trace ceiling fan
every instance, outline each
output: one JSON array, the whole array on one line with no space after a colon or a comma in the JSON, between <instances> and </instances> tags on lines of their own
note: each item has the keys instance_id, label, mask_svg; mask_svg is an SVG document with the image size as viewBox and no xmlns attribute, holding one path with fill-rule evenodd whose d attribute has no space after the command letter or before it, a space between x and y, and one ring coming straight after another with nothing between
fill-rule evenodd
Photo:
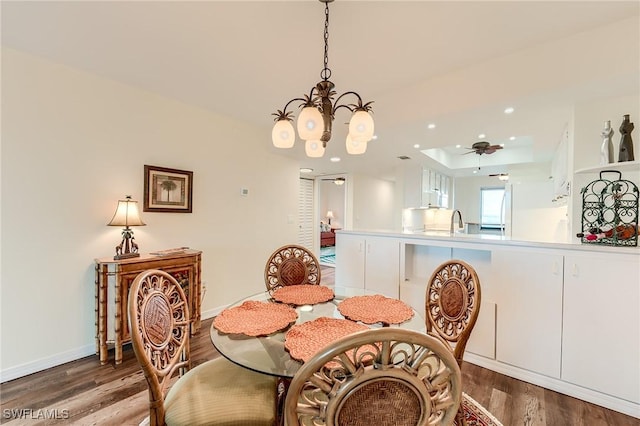
<instances>
[{"instance_id":1,"label":"ceiling fan","mask_svg":"<svg viewBox=\"0 0 640 426\"><path fill-rule=\"evenodd\" d=\"M479 155L487 154L491 154L495 152L500 149L504 148L500 145L491 145L489 142L483 141L477 142L473 144L471 148L466 148L470 150L464 154L463 155L471 153L475 153Z\"/></svg>"},{"instance_id":2,"label":"ceiling fan","mask_svg":"<svg viewBox=\"0 0 640 426\"><path fill-rule=\"evenodd\" d=\"M495 174L489 174L488 176L492 177L496 177L500 180L504 182L509 180L509 174L507 173L499 173Z\"/></svg>"},{"instance_id":3,"label":"ceiling fan","mask_svg":"<svg viewBox=\"0 0 640 426\"><path fill-rule=\"evenodd\" d=\"M335 178L324 178L320 180L325 181L331 181L335 184L339 186L343 185L345 183L346 179L343 177L337 177Z\"/></svg>"}]
</instances>

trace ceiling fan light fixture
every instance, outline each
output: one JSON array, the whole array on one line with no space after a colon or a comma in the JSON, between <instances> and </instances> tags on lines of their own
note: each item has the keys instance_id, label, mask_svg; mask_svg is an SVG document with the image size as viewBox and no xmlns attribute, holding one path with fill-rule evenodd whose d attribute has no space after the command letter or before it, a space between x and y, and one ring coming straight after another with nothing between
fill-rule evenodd
<instances>
[{"instance_id":1,"label":"ceiling fan light fixture","mask_svg":"<svg viewBox=\"0 0 640 426\"><path fill-rule=\"evenodd\" d=\"M339 177L334 179L334 184L338 186L344 185L345 181L345 178L341 177Z\"/></svg>"},{"instance_id":2,"label":"ceiling fan light fixture","mask_svg":"<svg viewBox=\"0 0 640 426\"><path fill-rule=\"evenodd\" d=\"M309 93L302 98L295 98L286 103L284 108L274 113L277 121L272 132L272 139L275 146L287 145L291 142L287 139L287 144L277 139L281 138L279 129L285 126L277 124L282 120L291 121L291 112L286 110L292 102L300 102L299 106L303 107L298 117L296 128L301 139L305 141L305 151L309 157L322 157L327 143L331 138L332 126L336 111L341 108L345 108L353 113L349 126L349 133L353 140L365 144L363 152L366 148L366 143L374 137L374 122L370 113L372 101L364 103L360 95L353 91L348 91L338 96L334 90L334 84L329 80L332 70L328 68L329 10L329 3L334 0L318 0L325 5L324 42L324 66L320 74L322 80L312 87ZM356 96L356 102L351 104L339 102L347 95ZM315 142L321 142L320 148ZM315 144L309 144L310 140ZM280 126L277 131L276 126Z\"/></svg>"}]
</instances>

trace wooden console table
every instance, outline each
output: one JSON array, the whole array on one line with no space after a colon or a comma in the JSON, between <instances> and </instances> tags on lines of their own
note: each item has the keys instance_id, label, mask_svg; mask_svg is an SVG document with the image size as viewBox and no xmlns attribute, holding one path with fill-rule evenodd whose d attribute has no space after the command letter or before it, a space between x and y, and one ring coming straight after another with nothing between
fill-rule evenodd
<instances>
[{"instance_id":1,"label":"wooden console table","mask_svg":"<svg viewBox=\"0 0 640 426\"><path fill-rule=\"evenodd\" d=\"M139 257L119 260L115 260L111 257L95 259L95 269L96 354L99 354L101 364L106 364L108 360L108 344L114 343L115 347L115 364L120 364L122 360L122 346L130 341L128 322L128 309L127 305L129 289L131 284L138 274L149 269L157 269L165 271L174 276L181 285L189 301L190 326L192 335L200 328L201 318L201 251L187 249L181 252L161 256L148 254L143 254Z\"/></svg>"}]
</instances>

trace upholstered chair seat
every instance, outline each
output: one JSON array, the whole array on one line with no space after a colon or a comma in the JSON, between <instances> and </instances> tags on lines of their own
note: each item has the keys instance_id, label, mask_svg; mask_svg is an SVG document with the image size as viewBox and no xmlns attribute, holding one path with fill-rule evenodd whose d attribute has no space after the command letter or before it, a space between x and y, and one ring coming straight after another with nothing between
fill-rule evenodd
<instances>
[{"instance_id":1,"label":"upholstered chair seat","mask_svg":"<svg viewBox=\"0 0 640 426\"><path fill-rule=\"evenodd\" d=\"M223 358L217 358L195 367L178 380L170 389L165 399L165 420L167 425L202 425L251 426L272 425L275 421L275 411L276 389L274 377L256 373L238 366Z\"/></svg>"},{"instance_id":2,"label":"upholstered chair seat","mask_svg":"<svg viewBox=\"0 0 640 426\"><path fill-rule=\"evenodd\" d=\"M128 301L129 323L133 348L149 386L149 417L142 424L153 426L173 425L190 426L215 425L270 426L274 424L276 415L276 381L274 377L257 373L240 367L221 357L211 360L191 369L190 350L190 327L188 301L179 283L169 273L159 270L149 270L137 275L130 288Z\"/></svg>"}]
</instances>

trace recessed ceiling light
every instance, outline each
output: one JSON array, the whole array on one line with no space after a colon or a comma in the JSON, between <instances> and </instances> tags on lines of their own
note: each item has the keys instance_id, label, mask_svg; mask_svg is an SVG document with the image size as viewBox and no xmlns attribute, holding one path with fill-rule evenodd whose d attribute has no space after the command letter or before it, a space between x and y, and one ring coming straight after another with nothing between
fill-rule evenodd
<instances>
[{"instance_id":1,"label":"recessed ceiling light","mask_svg":"<svg viewBox=\"0 0 640 426\"><path fill-rule=\"evenodd\" d=\"M313 169L309 168L300 168L300 172L303 173L309 173L313 172Z\"/></svg>"},{"instance_id":2,"label":"recessed ceiling light","mask_svg":"<svg viewBox=\"0 0 640 426\"><path fill-rule=\"evenodd\" d=\"M514 112L514 108L512 107L507 107L504 111L505 114L510 114Z\"/></svg>"},{"instance_id":3,"label":"recessed ceiling light","mask_svg":"<svg viewBox=\"0 0 640 426\"><path fill-rule=\"evenodd\" d=\"M414 144L414 146L413 147L417 149L418 148L420 148L420 145L418 144Z\"/></svg>"},{"instance_id":4,"label":"recessed ceiling light","mask_svg":"<svg viewBox=\"0 0 640 426\"><path fill-rule=\"evenodd\" d=\"M474 169L473 174L477 174L477 172L479 171L475 170Z\"/></svg>"},{"instance_id":5,"label":"recessed ceiling light","mask_svg":"<svg viewBox=\"0 0 640 426\"><path fill-rule=\"evenodd\" d=\"M462 145L458 144L454 146L457 148L461 148L461 146Z\"/></svg>"},{"instance_id":6,"label":"recessed ceiling light","mask_svg":"<svg viewBox=\"0 0 640 426\"><path fill-rule=\"evenodd\" d=\"M483 133L479 134L478 137L479 139L483 139L486 138L486 135Z\"/></svg>"},{"instance_id":7,"label":"recessed ceiling light","mask_svg":"<svg viewBox=\"0 0 640 426\"><path fill-rule=\"evenodd\" d=\"M516 139L516 137L514 136L512 136L508 139L512 141Z\"/></svg>"},{"instance_id":8,"label":"recessed ceiling light","mask_svg":"<svg viewBox=\"0 0 640 426\"><path fill-rule=\"evenodd\" d=\"M503 143L501 143L500 146L503 147L506 145Z\"/></svg>"},{"instance_id":9,"label":"recessed ceiling light","mask_svg":"<svg viewBox=\"0 0 640 426\"><path fill-rule=\"evenodd\" d=\"M433 129L437 126L433 123L429 123L431 124L428 124L428 127L429 129Z\"/></svg>"},{"instance_id":10,"label":"recessed ceiling light","mask_svg":"<svg viewBox=\"0 0 640 426\"><path fill-rule=\"evenodd\" d=\"M372 138L372 140L377 140L378 136L377 135L373 135Z\"/></svg>"},{"instance_id":11,"label":"recessed ceiling light","mask_svg":"<svg viewBox=\"0 0 640 426\"><path fill-rule=\"evenodd\" d=\"M337 162L341 161L341 158L339 157L331 157L330 160L332 162Z\"/></svg>"}]
</instances>

